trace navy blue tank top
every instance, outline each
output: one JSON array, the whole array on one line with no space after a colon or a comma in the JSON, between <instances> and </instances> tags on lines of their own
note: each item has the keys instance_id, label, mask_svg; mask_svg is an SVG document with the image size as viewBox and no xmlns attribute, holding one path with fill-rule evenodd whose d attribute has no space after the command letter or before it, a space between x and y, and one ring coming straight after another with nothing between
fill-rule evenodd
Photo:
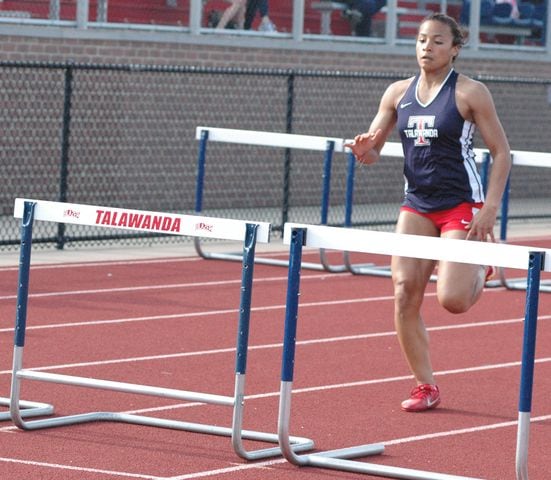
<instances>
[{"instance_id":1,"label":"navy blue tank top","mask_svg":"<svg viewBox=\"0 0 551 480\"><path fill-rule=\"evenodd\" d=\"M474 123L463 119L457 108L455 98L455 90L458 74L452 69L438 92L428 103L424 104L418 98L417 90L419 75L415 77L397 107L397 126L401 139L405 158L404 175L406 180L404 205L425 213L452 208L463 202L484 202L484 195L479 174L476 167L473 147Z\"/></svg>"}]
</instances>

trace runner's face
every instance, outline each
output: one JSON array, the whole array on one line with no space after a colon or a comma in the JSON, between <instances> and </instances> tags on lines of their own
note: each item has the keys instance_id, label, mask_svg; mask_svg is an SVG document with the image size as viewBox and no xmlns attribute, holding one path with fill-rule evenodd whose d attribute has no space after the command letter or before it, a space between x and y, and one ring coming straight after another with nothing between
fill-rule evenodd
<instances>
[{"instance_id":1,"label":"runner's face","mask_svg":"<svg viewBox=\"0 0 551 480\"><path fill-rule=\"evenodd\" d=\"M417 60L420 67L425 70L435 70L444 67L449 67L454 57L458 55L459 51L458 46L453 46L453 39L450 27L443 22L431 20L421 24L417 37L416 48Z\"/></svg>"}]
</instances>

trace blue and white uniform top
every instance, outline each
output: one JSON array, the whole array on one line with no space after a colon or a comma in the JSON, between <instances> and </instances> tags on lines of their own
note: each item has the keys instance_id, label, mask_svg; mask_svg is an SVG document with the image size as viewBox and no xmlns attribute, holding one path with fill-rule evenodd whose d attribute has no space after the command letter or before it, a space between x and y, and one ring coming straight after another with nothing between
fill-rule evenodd
<instances>
[{"instance_id":1,"label":"blue and white uniform top","mask_svg":"<svg viewBox=\"0 0 551 480\"><path fill-rule=\"evenodd\" d=\"M455 92L458 74L452 69L434 97L424 104L420 101L418 95L419 74L415 77L397 106L397 126L401 139L405 158L404 175L406 180L404 205L425 213L452 208L463 202L484 202L484 195L481 180L476 166L473 148L473 136L476 128L475 124L463 118L457 108L455 98Z\"/></svg>"}]
</instances>

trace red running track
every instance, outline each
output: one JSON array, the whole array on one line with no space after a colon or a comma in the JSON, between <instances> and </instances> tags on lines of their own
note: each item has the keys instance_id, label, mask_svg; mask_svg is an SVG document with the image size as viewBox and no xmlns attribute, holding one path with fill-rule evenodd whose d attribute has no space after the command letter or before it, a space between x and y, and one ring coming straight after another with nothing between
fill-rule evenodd
<instances>
[{"instance_id":1,"label":"red running track","mask_svg":"<svg viewBox=\"0 0 551 480\"><path fill-rule=\"evenodd\" d=\"M382 441L387 446L384 455L365 459L369 462L495 480L515 479L516 428L525 292L495 288L487 289L479 302L467 315L451 315L438 306L431 283L422 311L430 331L434 367L444 397L440 408L421 414L402 413L398 407L414 385L398 346L392 323L393 299L390 279L303 270L293 399L291 434L313 438L319 451ZM32 270L24 366L45 371L233 396L235 346L242 265L236 262L183 258L179 259L35 266ZM233 451L229 438L157 428L105 422L21 432L8 420L0 424L0 478L12 480L233 479L315 480L380 477L291 465L280 457L254 462L244 462ZM287 272L285 268L256 264L255 269L244 428L276 433ZM231 408L23 380L22 399L52 403L58 415L92 411L117 411L226 426L231 424ZM530 480L551 479L551 294L541 294L540 301L529 462ZM11 371L17 268L1 268L0 273L0 396L8 396ZM317 261L308 254L305 261Z\"/></svg>"}]
</instances>

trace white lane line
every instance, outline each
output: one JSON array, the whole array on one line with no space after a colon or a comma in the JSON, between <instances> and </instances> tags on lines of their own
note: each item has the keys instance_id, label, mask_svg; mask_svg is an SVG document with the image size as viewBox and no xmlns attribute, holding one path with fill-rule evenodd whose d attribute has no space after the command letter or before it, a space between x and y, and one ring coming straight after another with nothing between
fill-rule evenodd
<instances>
[{"instance_id":1,"label":"white lane line","mask_svg":"<svg viewBox=\"0 0 551 480\"><path fill-rule=\"evenodd\" d=\"M200 317L216 315L234 314L238 312L238 308L230 309L171 314L122 318L116 319L102 320L79 322L70 322L53 324L37 325L27 325L26 330L34 330L54 328L95 326L96 325L139 322L190 317ZM304 302L300 304L300 308L334 305L375 302L380 301L394 301L394 295L385 295L383 296L335 300L312 302ZM257 312L273 310L282 310L286 308L284 304L259 307L251 307L251 312ZM9 328L0 328L0 332L13 332L13 327ZM427 292L424 297L432 297L436 296L436 292ZM496 291L496 288L489 291Z\"/></svg>"},{"instance_id":2,"label":"white lane line","mask_svg":"<svg viewBox=\"0 0 551 480\"><path fill-rule=\"evenodd\" d=\"M88 472L122 477L155 480L188 480L238 472L243 470L268 468L273 465L286 463L285 459L280 459L250 464L240 464L235 466L169 477L160 477L156 476L94 469L89 468L22 460L0 457L0 462L18 463L28 465ZM387 446L414 442L483 431L516 426L518 421L510 421L452 430L388 440L374 443L382 443ZM320 386L293 390L293 394L341 388L345 388L378 383L382 383L412 379L411 375L406 376L392 377L362 381ZM507 368L520 366L521 362L510 362L500 364L486 365L436 372L438 376L455 374L501 368ZM280 395L280 392L272 392L263 394L246 396L246 399L273 397ZM551 415L530 418L530 422L539 422L551 419ZM172 405L166 409L174 409L180 407L187 407L201 404L195 403L189 403L178 406ZM10 426L0 429L4 434L17 427ZM551 358L536 359L536 363L550 362ZM160 409L146 409L138 411L129 411L124 413L133 413L156 410Z\"/></svg>"},{"instance_id":3,"label":"white lane line","mask_svg":"<svg viewBox=\"0 0 551 480\"><path fill-rule=\"evenodd\" d=\"M285 459L280 458L262 462L239 464L233 466L169 477L162 477L150 475L104 470L82 467L9 458L5 457L0 457L0 462L12 463L35 466L102 474L111 476L152 480L189 480L238 472L240 471L254 469L264 469L274 465L287 463ZM440 438L512 427L517 426L518 422L515 420L510 421L465 428L444 431L414 436L386 440L379 442L370 442L373 443L381 443L387 446L404 444L435 439ZM551 414L530 418L530 423L535 423L551 420Z\"/></svg>"},{"instance_id":4,"label":"white lane line","mask_svg":"<svg viewBox=\"0 0 551 480\"><path fill-rule=\"evenodd\" d=\"M163 477L125 472L114 471L99 469L52 463L34 461L3 457L0 457L0 462L26 465L33 466L76 471L80 472L95 473L103 475L150 480L164 480Z\"/></svg>"},{"instance_id":5,"label":"white lane line","mask_svg":"<svg viewBox=\"0 0 551 480\"><path fill-rule=\"evenodd\" d=\"M28 298L36 298L96 294L104 294L124 292L131 292L147 290L161 290L170 289L193 288L211 286L219 286L237 284L241 284L241 279L233 279L229 280L221 280L201 282L194 282L171 284L151 285L97 289L91 289L53 292L33 293L29 293ZM277 276L273 277L258 277L254 279L254 283L287 281L287 276ZM306 275L302 276L302 280L322 279L327 278L330 274L325 273L321 274ZM0 296L0 300L12 300L17 299L17 294L5 295ZM335 279L350 278L351 274L344 273L337 275L333 274Z\"/></svg>"},{"instance_id":6,"label":"white lane line","mask_svg":"<svg viewBox=\"0 0 551 480\"><path fill-rule=\"evenodd\" d=\"M204 260L199 257L168 257L166 258L134 260L122 261L124 260L112 261L107 260L99 261L67 263L61 263L49 264L45 263L39 264L32 264L30 269L35 270L66 269L89 267L114 266L139 265L144 264L167 263L190 262ZM11 271L18 271L20 267L15 265L13 266L6 266L0 267L0 272Z\"/></svg>"},{"instance_id":7,"label":"white lane line","mask_svg":"<svg viewBox=\"0 0 551 480\"><path fill-rule=\"evenodd\" d=\"M120 324L145 321L154 321L166 319L170 319L190 317L200 317L217 315L234 314L239 312L238 308L229 309L195 312L160 315L124 318L104 320L50 324L30 326L26 326L26 330L73 327L102 325L103 324ZM313 307L360 303L394 300L394 296L380 296L378 297L359 298L312 302L304 302L300 307ZM251 307L251 312L258 312L274 310L285 310L285 304L278 304L269 306L257 307ZM0 332L13 332L14 328L1 328ZM428 297L437 295L434 293L426 293Z\"/></svg>"},{"instance_id":8,"label":"white lane line","mask_svg":"<svg viewBox=\"0 0 551 480\"><path fill-rule=\"evenodd\" d=\"M224 348L165 354L136 357L132 357L65 364L54 365L38 367L27 367L30 369L38 371L57 370L62 369L126 363L132 363L142 361L153 361L166 359L229 353L235 353L235 346ZM379 332L364 334L330 337L296 341L297 346L328 343L375 338L397 335L393 329L392 331ZM457 324L443 326L427 327L427 331L440 331L467 328L473 328L504 325L524 322L524 318L515 318L513 319L499 320L475 323ZM250 350L259 350L280 348L284 345L281 343L271 343L273 344L252 345L247 348ZM1 370L0 375L11 375L12 369L8 370ZM538 320L547 320L551 318L551 315L538 316Z\"/></svg>"},{"instance_id":9,"label":"white lane line","mask_svg":"<svg viewBox=\"0 0 551 480\"><path fill-rule=\"evenodd\" d=\"M119 266L162 263L195 262L206 261L201 256L170 256L155 258L151 258L128 260L110 260L88 261L57 263L46 263L32 264L31 267L34 270L63 269L90 267L107 266ZM289 253L287 249L279 252L256 252L256 258L286 257ZM19 265L12 265L10 266L0 266L0 272L7 271L19 271ZM83 254L90 253L95 255L99 252L88 252L84 251ZM106 251L108 256L109 250Z\"/></svg>"},{"instance_id":10,"label":"white lane line","mask_svg":"<svg viewBox=\"0 0 551 480\"><path fill-rule=\"evenodd\" d=\"M57 370L70 368L140 362L141 361L151 361L198 356L231 353L235 353L235 346L222 348L196 351L190 352L180 352L165 354L136 357L132 357L63 364L26 368L38 371ZM391 331L379 332L364 334L351 335L303 340L295 342L298 346L356 340L393 336L397 333L393 330ZM523 318L509 319L474 323L444 325L446 326L427 327L427 331L439 331L504 325L524 322ZM283 343L271 343L273 344L252 345L247 348L250 350L259 350L281 348ZM12 369L8 370L1 370L0 375L11 375ZM538 320L547 320L551 318L551 315L538 316Z\"/></svg>"},{"instance_id":11,"label":"white lane line","mask_svg":"<svg viewBox=\"0 0 551 480\"><path fill-rule=\"evenodd\" d=\"M353 388L357 387L410 380L414 378L411 374L401 376L389 377L359 381L300 388L293 390L293 394L309 393L346 388ZM496 364L490 364L435 372L435 375L442 376L476 372L496 369L515 368L521 365L520 361L509 362ZM140 414L164 411L201 406L205 404L198 402L184 403L139 409L123 412L129 414ZM278 391L246 395L245 400L263 399L277 397L281 394ZM551 357L535 359L535 364L542 364L551 362ZM6 429L12 429L17 427L5 427L0 429L0 433Z\"/></svg>"}]
</instances>

